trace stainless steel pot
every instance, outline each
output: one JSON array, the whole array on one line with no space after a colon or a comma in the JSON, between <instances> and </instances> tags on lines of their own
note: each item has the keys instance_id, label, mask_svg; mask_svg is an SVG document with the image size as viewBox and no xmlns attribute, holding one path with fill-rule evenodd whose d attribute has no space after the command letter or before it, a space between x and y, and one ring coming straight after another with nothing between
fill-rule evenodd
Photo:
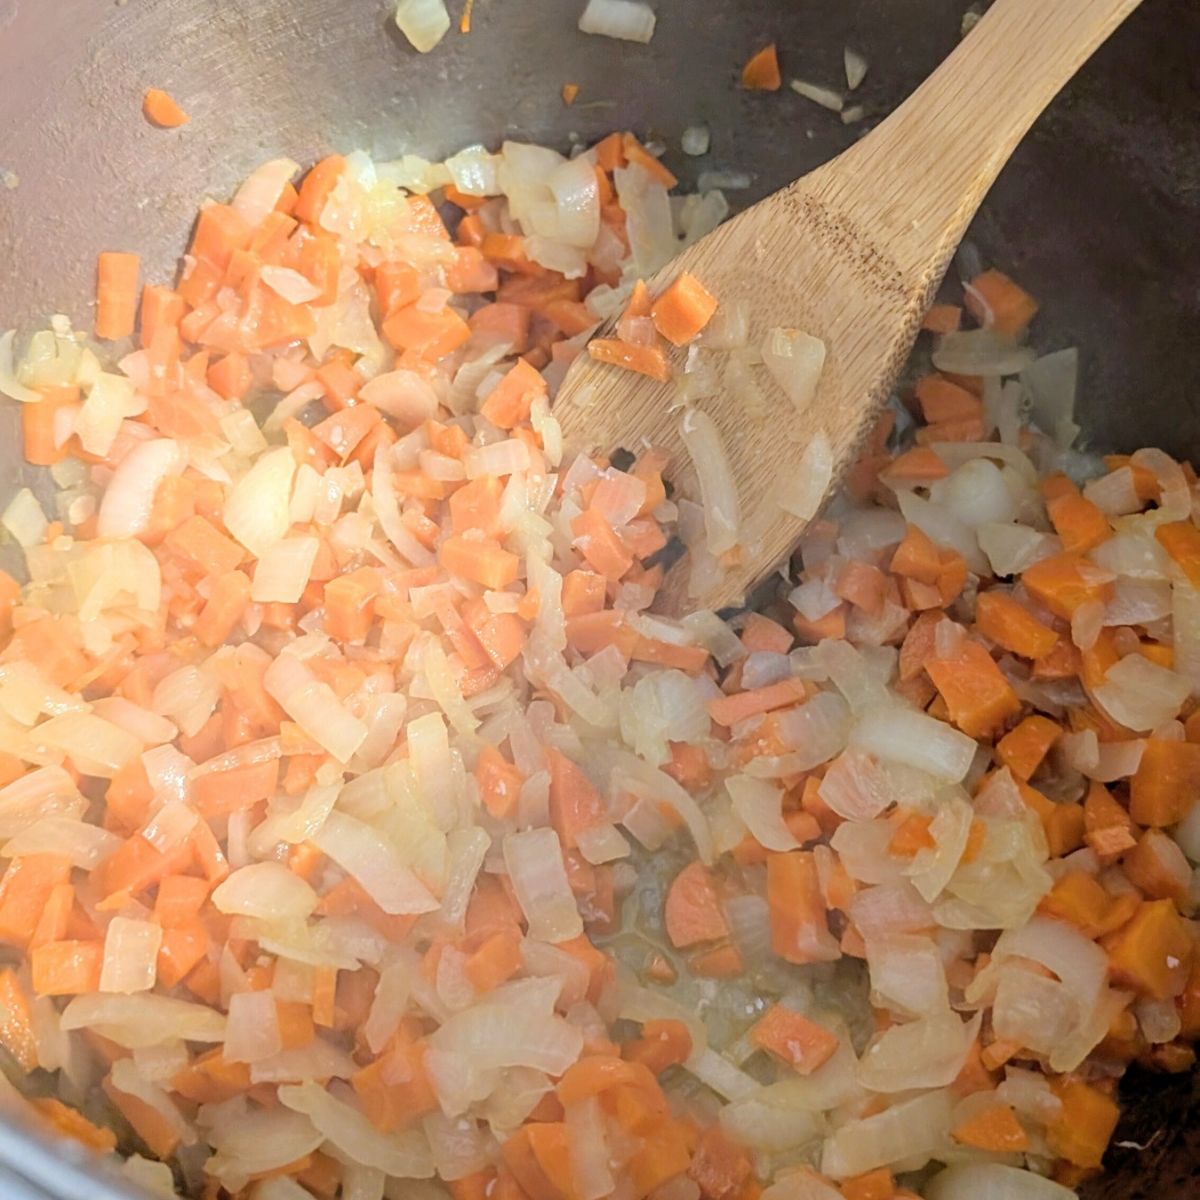
<instances>
[{"instance_id":1,"label":"stainless steel pot","mask_svg":"<svg viewBox=\"0 0 1200 1200\"><path fill-rule=\"evenodd\" d=\"M57 310L88 326L95 256L100 249L140 249L149 276L169 277L200 198L223 193L263 158L285 154L305 162L336 148L363 147L384 157L410 150L434 158L477 140L493 145L506 136L561 145L627 127L675 146L684 127L702 121L712 129L712 150L706 159L668 158L687 183L706 167L747 170L753 184L737 198L750 202L845 148L864 126L849 126L792 93L752 94L736 88L737 69L753 50L776 39L788 73L836 86L846 43L865 54L872 68L858 96L872 119L892 108L956 43L967 0L654 0L660 27L649 48L581 36L574 27L584 0L477 0L471 35L451 34L430 56L415 55L391 25L387 0L0 0L0 179L17 186L0 189L0 326L32 326ZM1085 362L1078 415L1092 447L1119 450L1155 443L1181 455L1200 458L1200 71L1200 6L1193 0L1148 0L1036 126L996 186L971 233L986 259L1010 271L1046 302L1037 337L1046 348L1079 344ZM1089 1194L1114 1200L1180 1200L1200 1194L1200 1092L1194 1079L1134 1075L1124 1089L1129 1109L1106 1175ZM0 1197L107 1200L116 1195L19 1130L0 1128ZM175 133L150 129L138 112L147 86L168 87L193 118ZM12 407L0 409L0 472L6 493L22 477ZM580 84L579 101L565 109L558 93L566 81Z\"/></svg>"}]
</instances>

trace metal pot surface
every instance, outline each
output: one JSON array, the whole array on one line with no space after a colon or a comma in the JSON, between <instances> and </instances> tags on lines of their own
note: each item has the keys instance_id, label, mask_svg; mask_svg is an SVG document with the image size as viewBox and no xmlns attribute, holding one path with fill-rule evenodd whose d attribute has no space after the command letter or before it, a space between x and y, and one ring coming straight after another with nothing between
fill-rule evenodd
<instances>
[{"instance_id":1,"label":"metal pot surface","mask_svg":"<svg viewBox=\"0 0 1200 1200\"><path fill-rule=\"evenodd\" d=\"M560 146L627 127L669 145L668 161L689 185L701 169L745 169L753 182L731 199L747 204L834 155L904 97L957 42L966 0L656 0L658 32L648 48L581 35L574 27L584 0L477 0L472 34L451 33L432 55L419 56L398 35L385 0L0 0L0 178L16 186L0 188L0 327L31 328L58 310L88 327L95 257L100 249L139 250L148 278L169 278L200 199L224 194L260 160L284 154L305 163L331 150L361 147L386 158L408 151L432 157L508 137ZM1010 272L1044 302L1036 336L1043 349L1078 344L1084 361L1077 417L1089 448L1119 451L1150 443L1195 460L1200 453L1200 125L1200 7L1192 0L1147 0L1040 120L996 185L970 235L986 261ZM1180 1200L1200 1194L1200 1079L1134 1073L1122 1088L1127 1110L1106 1174L1084 1193L1105 1200ZM13 1200L109 1200L128 1194L16 1128L0 1126L0 1193ZM739 65L770 39L778 42L786 73L837 87L847 43L868 57L870 73L854 99L867 107L867 122L849 126L790 91L750 94L736 87ZM193 118L181 131L154 130L139 115L141 94L149 85L169 89ZM0 472L5 496L34 475L19 461L14 405L0 407ZM675 149L685 126L708 123L713 147L705 159L687 159ZM558 91L567 81L580 84L579 101L566 109Z\"/></svg>"}]
</instances>

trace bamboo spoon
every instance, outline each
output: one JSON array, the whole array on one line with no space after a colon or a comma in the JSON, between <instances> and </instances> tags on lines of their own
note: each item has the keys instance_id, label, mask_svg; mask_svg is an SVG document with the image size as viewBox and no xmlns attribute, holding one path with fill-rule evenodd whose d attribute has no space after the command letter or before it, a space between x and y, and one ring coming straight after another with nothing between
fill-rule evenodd
<instances>
[{"instance_id":1,"label":"bamboo spoon","mask_svg":"<svg viewBox=\"0 0 1200 1200\"><path fill-rule=\"evenodd\" d=\"M653 294L684 270L692 273L724 304L741 303L749 313L749 346L758 347L769 329L788 326L821 339L827 353L814 397L802 411L759 369L754 370L771 408L767 418L749 416L727 388L696 405L714 420L730 462L740 501L740 559L698 596L687 596L687 561L667 576L658 606L668 613L733 604L790 552L806 523L778 508L778 481L796 477L804 447L823 434L833 455L832 491L880 411L913 344L922 318L978 205L1021 138L1065 83L1140 0L998 0L941 66L884 122L840 156L738 215L689 248L650 282ZM570 452L659 445L672 455L669 474L684 496L699 500L696 475L682 442L675 386L596 362L583 354L568 374L553 406Z\"/></svg>"}]
</instances>

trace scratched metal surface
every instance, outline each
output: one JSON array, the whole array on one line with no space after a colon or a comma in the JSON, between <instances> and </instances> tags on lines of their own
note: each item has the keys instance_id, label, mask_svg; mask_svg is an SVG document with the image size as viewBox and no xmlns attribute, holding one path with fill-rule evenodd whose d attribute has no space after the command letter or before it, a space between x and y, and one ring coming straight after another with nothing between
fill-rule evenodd
<instances>
[{"instance_id":1,"label":"scratched metal surface","mask_svg":"<svg viewBox=\"0 0 1200 1200\"><path fill-rule=\"evenodd\" d=\"M737 66L767 39L777 40L787 72L836 87L846 43L866 54L872 68L857 98L877 117L906 95L955 43L966 0L656 0L659 30L650 48L583 37L573 27L584 0L477 0L473 34L451 34L432 56L416 56L390 25L386 0L0 0L0 177L18 185L0 188L0 327L29 327L58 310L87 325L95 253L102 248L139 249L150 276L169 277L200 198L222 194L264 157L286 154L304 162L335 148L438 156L477 140L493 145L506 136L558 144L628 126L675 147L685 126L702 120L712 128L712 151L705 160L669 159L687 181L706 166L747 170L754 178L741 200L753 200L843 149L860 132L791 93L749 94L735 88ZM1040 121L994 189L971 234L988 260L1006 268L1047 301L1037 337L1048 348L1077 343L1085 361L1079 415L1091 446L1115 450L1153 442L1192 458L1200 455L1200 84L1200 6L1193 0L1148 0ZM1152 1146L1113 1150L1110 1173L1090 1194L1110 1200L1179 1200L1200 1195L1200 1102L1194 1081L1140 1075L1125 1089L1130 1106L1119 1140ZM0 1131L0 1160L29 1183L0 1183L2 1195L80 1197L78 1175L55 1181L52 1158L12 1128ZM139 97L146 86L168 87L194 118L179 132L154 131L139 118ZM12 407L0 409L0 473L7 485L20 476ZM582 85L577 105L563 108L558 90L565 81Z\"/></svg>"}]
</instances>

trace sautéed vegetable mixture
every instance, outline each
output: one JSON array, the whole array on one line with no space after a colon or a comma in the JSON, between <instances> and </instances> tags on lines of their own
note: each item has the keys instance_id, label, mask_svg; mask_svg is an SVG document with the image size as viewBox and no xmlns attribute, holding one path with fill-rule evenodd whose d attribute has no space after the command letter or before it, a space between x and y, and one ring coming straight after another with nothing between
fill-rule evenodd
<instances>
[{"instance_id":1,"label":"saut\u00e9ed vegetable mixture","mask_svg":"<svg viewBox=\"0 0 1200 1200\"><path fill-rule=\"evenodd\" d=\"M59 317L20 348L0 337L0 389L20 405L25 457L54 477L52 503L22 489L1 518L23 553L23 580L0 575L0 1035L12 1106L101 1152L151 1191L220 1200L912 1200L1063 1200L1100 1165L1118 1118L1116 1083L1129 1062L1189 1070L1200 1022L1196 910L1200 828L1200 544L1195 473L1155 449L1095 461L1070 450L1074 352L1037 357L1024 340L1037 303L999 271L979 272L926 319L933 365L883 419L833 507L807 524L792 579L759 610L667 620L650 611L665 572L681 556L698 587L742 545L735 494L716 496L728 437L703 411L716 387L738 387L758 420L768 377L811 391L824 349L792 330L751 345L745 315L686 274L660 295L640 283L726 214L720 193L673 197L674 177L635 137L615 134L572 159L532 144L467 149L443 164L331 156L304 173L289 159L265 163L225 202L203 206L176 287L140 280L136 255L102 255L93 340ZM679 416L712 494L676 495L665 455L648 445L567 461L550 401L579 353L674 384ZM822 454L808 449L800 489L820 495ZM614 335L587 340L612 315Z\"/></svg>"}]
</instances>

